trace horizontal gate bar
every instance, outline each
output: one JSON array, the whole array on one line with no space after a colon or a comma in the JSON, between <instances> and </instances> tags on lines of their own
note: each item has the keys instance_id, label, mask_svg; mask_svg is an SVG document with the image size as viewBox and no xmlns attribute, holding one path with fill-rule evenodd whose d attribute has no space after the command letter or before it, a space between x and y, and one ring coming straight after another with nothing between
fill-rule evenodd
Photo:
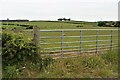
<instances>
[{"instance_id":1,"label":"horizontal gate bar","mask_svg":"<svg viewBox=\"0 0 120 80\"><path fill-rule=\"evenodd\" d=\"M103 30L101 31L105 30L106 31L115 30L119 30L117 29L53 29L55 30L51 29L53 30L39 30L42 32L54 32L67 31L75 31L73 32L78 31L82 31L80 30L84 31L82 30L86 31L90 30L94 31L98 30L99 31Z\"/></svg>"}]
</instances>

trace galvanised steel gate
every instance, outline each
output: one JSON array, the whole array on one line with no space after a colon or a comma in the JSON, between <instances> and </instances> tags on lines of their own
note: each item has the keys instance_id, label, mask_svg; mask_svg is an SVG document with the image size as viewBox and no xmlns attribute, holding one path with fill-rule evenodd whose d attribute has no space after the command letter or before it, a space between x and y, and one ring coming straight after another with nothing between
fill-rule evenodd
<instances>
[{"instance_id":1,"label":"galvanised steel gate","mask_svg":"<svg viewBox=\"0 0 120 80\"><path fill-rule=\"evenodd\" d=\"M61 55L61 57L62 57L67 54L74 53L72 54L78 53L76 54L87 52L93 52L98 53L102 50L106 50L116 48L118 47L118 29L64 29L62 30L58 29L56 30L40 30L40 36L39 34L40 42L39 43L40 47L40 52L43 53L50 53L47 55Z\"/></svg>"}]
</instances>

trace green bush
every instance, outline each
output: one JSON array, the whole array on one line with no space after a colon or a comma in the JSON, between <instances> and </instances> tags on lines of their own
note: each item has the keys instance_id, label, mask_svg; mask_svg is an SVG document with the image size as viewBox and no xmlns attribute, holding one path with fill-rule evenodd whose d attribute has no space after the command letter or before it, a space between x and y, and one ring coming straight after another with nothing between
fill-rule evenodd
<instances>
[{"instance_id":1,"label":"green bush","mask_svg":"<svg viewBox=\"0 0 120 80\"><path fill-rule=\"evenodd\" d=\"M27 60L33 61L37 60L35 59L38 55L36 52L36 48L32 43L28 43L24 41L22 37L18 37L12 36L9 34L3 33L2 36L2 42L3 40L2 47L2 55L3 61L2 59L3 65L8 65L19 64L26 61Z\"/></svg>"},{"instance_id":2,"label":"green bush","mask_svg":"<svg viewBox=\"0 0 120 80\"><path fill-rule=\"evenodd\" d=\"M15 78L17 78L18 77L20 73L16 66L16 65L12 66L5 66L4 70L3 71L3 75L4 73L3 78L12 78L10 77Z\"/></svg>"},{"instance_id":3,"label":"green bush","mask_svg":"<svg viewBox=\"0 0 120 80\"><path fill-rule=\"evenodd\" d=\"M98 24L98 26L105 26L106 22L99 21Z\"/></svg>"},{"instance_id":4,"label":"green bush","mask_svg":"<svg viewBox=\"0 0 120 80\"><path fill-rule=\"evenodd\" d=\"M11 77L9 78L17 77L21 75L20 73L22 72L24 73L25 70L30 71L28 70L32 71L36 70L34 71L42 70L47 69L45 68L49 66L47 65L50 65L53 61L54 60L50 57L46 57L42 59L39 54L36 53L37 50L35 45L31 42L32 43L28 42L30 43L23 41L25 40L21 37L17 37L10 34L3 33L2 36L3 37L2 40L3 41L2 48L2 60L3 72L3 76L8 78ZM25 75L29 73L27 73L25 74L22 75Z\"/></svg>"},{"instance_id":5,"label":"green bush","mask_svg":"<svg viewBox=\"0 0 120 80\"><path fill-rule=\"evenodd\" d=\"M120 21L118 21L115 23L115 27L120 27Z\"/></svg>"},{"instance_id":6,"label":"green bush","mask_svg":"<svg viewBox=\"0 0 120 80\"><path fill-rule=\"evenodd\" d=\"M33 29L33 26L30 26L25 29Z\"/></svg>"},{"instance_id":7,"label":"green bush","mask_svg":"<svg viewBox=\"0 0 120 80\"><path fill-rule=\"evenodd\" d=\"M9 34L10 35L6 34L3 33L2 36L2 47L5 47L6 42L12 40L13 37Z\"/></svg>"},{"instance_id":8,"label":"green bush","mask_svg":"<svg viewBox=\"0 0 120 80\"><path fill-rule=\"evenodd\" d=\"M45 69L48 65L53 63L53 59L51 57L47 57L42 60L43 62L43 67L45 67Z\"/></svg>"}]
</instances>

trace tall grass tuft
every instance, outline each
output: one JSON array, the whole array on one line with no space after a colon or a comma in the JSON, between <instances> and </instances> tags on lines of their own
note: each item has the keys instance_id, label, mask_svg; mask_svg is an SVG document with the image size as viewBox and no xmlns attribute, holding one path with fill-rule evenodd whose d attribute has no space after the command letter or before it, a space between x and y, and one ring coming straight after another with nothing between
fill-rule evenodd
<instances>
[{"instance_id":1,"label":"tall grass tuft","mask_svg":"<svg viewBox=\"0 0 120 80\"><path fill-rule=\"evenodd\" d=\"M108 51L108 52L104 54L103 53L101 57L104 59L106 64L108 63L113 64L118 64L118 50L111 50L113 51Z\"/></svg>"}]
</instances>

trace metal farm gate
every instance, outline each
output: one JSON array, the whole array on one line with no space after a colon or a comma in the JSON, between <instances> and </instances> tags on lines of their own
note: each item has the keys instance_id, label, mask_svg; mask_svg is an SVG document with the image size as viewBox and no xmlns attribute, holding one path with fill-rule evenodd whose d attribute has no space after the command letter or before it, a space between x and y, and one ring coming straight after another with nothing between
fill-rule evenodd
<instances>
[{"instance_id":1,"label":"metal farm gate","mask_svg":"<svg viewBox=\"0 0 120 80\"><path fill-rule=\"evenodd\" d=\"M100 51L114 49L112 48L117 48L118 46L118 29L64 29L62 30L58 29L56 30L39 30L39 32L38 36L35 37L38 39L39 39L39 44L37 43L35 44L39 45L40 49L39 50L41 54L44 54L52 56L59 56L64 57L65 55L74 54L78 54L90 52L99 53ZM36 34L36 31L35 32Z\"/></svg>"}]
</instances>

